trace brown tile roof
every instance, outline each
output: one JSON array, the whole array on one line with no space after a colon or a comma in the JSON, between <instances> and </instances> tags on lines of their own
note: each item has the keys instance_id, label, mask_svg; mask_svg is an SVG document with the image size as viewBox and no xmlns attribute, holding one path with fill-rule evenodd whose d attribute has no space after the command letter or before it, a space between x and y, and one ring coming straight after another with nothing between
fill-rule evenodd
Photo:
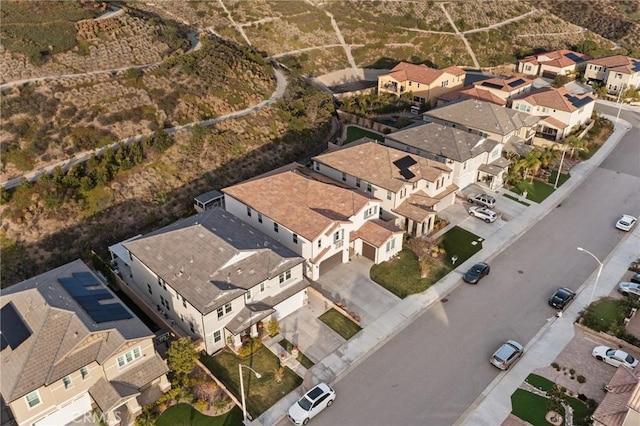
<instances>
[{"instance_id":1,"label":"brown tile roof","mask_svg":"<svg viewBox=\"0 0 640 426\"><path fill-rule=\"evenodd\" d=\"M456 184L451 184L439 193L435 197L431 197L422 191L418 191L412 194L399 206L392 210L395 212L404 217L421 222L427 219L430 215L435 214L433 207L439 203L444 198L453 192L457 191L459 188Z\"/></svg>"},{"instance_id":2,"label":"brown tile roof","mask_svg":"<svg viewBox=\"0 0 640 426\"><path fill-rule=\"evenodd\" d=\"M388 75L392 77L397 81L411 81L430 85L439 77L446 73L456 76L460 76L465 75L465 71L457 66L453 66L441 69L433 69L423 64L418 65L402 62L391 69Z\"/></svg>"},{"instance_id":3,"label":"brown tile roof","mask_svg":"<svg viewBox=\"0 0 640 426\"><path fill-rule=\"evenodd\" d=\"M491 78L484 80L478 81L473 83L474 87L478 88L483 87L489 89L497 89L507 93L507 94L533 84L532 80L522 77L515 76L507 79L497 77Z\"/></svg>"},{"instance_id":4,"label":"brown tile roof","mask_svg":"<svg viewBox=\"0 0 640 426\"><path fill-rule=\"evenodd\" d=\"M520 62L527 62L536 64L540 63L557 67L564 67L583 62L589 59L590 57L581 53L580 53L566 49L561 49L555 51L547 52L535 55L528 56L520 60Z\"/></svg>"},{"instance_id":5,"label":"brown tile roof","mask_svg":"<svg viewBox=\"0 0 640 426\"><path fill-rule=\"evenodd\" d=\"M468 86L462 90L445 93L437 97L438 100L442 100L448 102L458 102L470 99L475 99L493 103L497 105L504 106L506 105L507 101L491 91L479 88L476 86Z\"/></svg>"},{"instance_id":6,"label":"brown tile roof","mask_svg":"<svg viewBox=\"0 0 640 426\"><path fill-rule=\"evenodd\" d=\"M42 386L51 384L65 375L93 362L103 363L121 347L123 343L153 336L152 332L136 317L123 320L95 323L78 303L60 284L57 279L70 276L74 273L92 271L80 259L9 287L3 290L2 306L11 302L32 333L16 348L9 347L2 349L0 391L7 402L11 402ZM94 343L86 343L92 339L96 339Z\"/></svg>"},{"instance_id":7,"label":"brown tile roof","mask_svg":"<svg viewBox=\"0 0 640 426\"><path fill-rule=\"evenodd\" d=\"M358 238L363 240L377 248L379 248L387 242L392 235L397 234L402 234L404 231L391 223L386 222L380 219L374 219L364 223L357 232L352 233L350 238L352 242Z\"/></svg>"},{"instance_id":8,"label":"brown tile roof","mask_svg":"<svg viewBox=\"0 0 640 426\"><path fill-rule=\"evenodd\" d=\"M101 378L88 389L89 393L102 412L107 412L126 402L128 400L140 394L140 393L135 387L129 386L124 386L114 383L106 381L104 378Z\"/></svg>"},{"instance_id":9,"label":"brown tile roof","mask_svg":"<svg viewBox=\"0 0 640 426\"><path fill-rule=\"evenodd\" d=\"M595 102L595 98L590 94L586 93L581 95L573 94L563 87L559 88L545 87L532 92L524 96L517 98L533 105L540 106L567 112L573 112L584 106L586 103ZM580 105L579 107L575 105Z\"/></svg>"},{"instance_id":10,"label":"brown tile roof","mask_svg":"<svg viewBox=\"0 0 640 426\"><path fill-rule=\"evenodd\" d=\"M313 160L339 171L371 183L382 188L395 192L401 190L406 184L418 181L422 179L431 182L435 182L444 174L450 173L451 169L444 164L373 142L366 142L361 144L349 145L345 148L340 150L314 157ZM412 173L403 175L403 170L408 170Z\"/></svg>"},{"instance_id":11,"label":"brown tile roof","mask_svg":"<svg viewBox=\"0 0 640 426\"><path fill-rule=\"evenodd\" d=\"M613 55L615 56L610 56L591 60L587 63L602 66L608 68L612 71L618 72L626 74L632 74L640 71L640 60L621 55Z\"/></svg>"},{"instance_id":12,"label":"brown tile roof","mask_svg":"<svg viewBox=\"0 0 640 426\"><path fill-rule=\"evenodd\" d=\"M154 352L153 356L148 356L132 364L129 368L125 369L122 373L111 380L112 383L121 383L135 388L139 390L154 380L167 373L170 370L160 356Z\"/></svg>"},{"instance_id":13,"label":"brown tile roof","mask_svg":"<svg viewBox=\"0 0 640 426\"><path fill-rule=\"evenodd\" d=\"M558 129L563 129L565 128L569 125L551 116L543 116L540 122L544 122Z\"/></svg>"},{"instance_id":14,"label":"brown tile roof","mask_svg":"<svg viewBox=\"0 0 640 426\"><path fill-rule=\"evenodd\" d=\"M297 254L243 222L229 212L216 208L195 215L167 226L135 240L123 244L124 247L180 294L201 313L206 314L241 295L267 278L278 274L304 261Z\"/></svg>"},{"instance_id":15,"label":"brown tile roof","mask_svg":"<svg viewBox=\"0 0 640 426\"><path fill-rule=\"evenodd\" d=\"M296 165L296 168L258 177L224 189L223 192L308 240L313 241L334 224L347 221L374 198L342 186L339 182L332 181L328 178L319 176Z\"/></svg>"},{"instance_id":16,"label":"brown tile roof","mask_svg":"<svg viewBox=\"0 0 640 426\"><path fill-rule=\"evenodd\" d=\"M608 426L622 426L628 411L628 404L632 396L637 393L640 388L639 382L638 371L630 369L621 365L615 373L607 386L607 392L595 411L592 416L593 419Z\"/></svg>"}]
</instances>

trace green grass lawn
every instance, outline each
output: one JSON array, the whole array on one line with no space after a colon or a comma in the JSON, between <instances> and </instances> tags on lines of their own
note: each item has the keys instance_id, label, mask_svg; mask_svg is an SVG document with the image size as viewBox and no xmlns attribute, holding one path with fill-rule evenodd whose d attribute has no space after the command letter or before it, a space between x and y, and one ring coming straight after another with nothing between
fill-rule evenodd
<instances>
[{"instance_id":1,"label":"green grass lawn","mask_svg":"<svg viewBox=\"0 0 640 426\"><path fill-rule=\"evenodd\" d=\"M202 355L201 360L214 375L240 400L240 386L238 368L239 363L249 366L262 375L258 380L248 369L242 368L243 375L247 410L254 419L268 409L284 396L291 392L302 383L302 379L286 366L281 382L277 383L275 376L280 366L280 362L277 356L263 346L251 356L245 359L241 359L227 349L220 351L215 356Z\"/></svg>"},{"instance_id":2,"label":"green grass lawn","mask_svg":"<svg viewBox=\"0 0 640 426\"><path fill-rule=\"evenodd\" d=\"M348 340L360 331L362 328L334 308L332 308L320 316L319 319L326 324L337 333L346 340Z\"/></svg>"},{"instance_id":3,"label":"green grass lawn","mask_svg":"<svg viewBox=\"0 0 640 426\"><path fill-rule=\"evenodd\" d=\"M528 422L534 426L547 426L551 424L546 421L545 417L547 410L547 399L521 389L517 389L511 396L512 409L512 413L519 418Z\"/></svg>"},{"instance_id":4,"label":"green grass lawn","mask_svg":"<svg viewBox=\"0 0 640 426\"><path fill-rule=\"evenodd\" d=\"M314 365L313 361L312 361L308 358L300 351L298 353L297 361L304 367L308 369L312 367ZM292 350L294 345L286 339L282 339L279 343L287 352L291 353Z\"/></svg>"},{"instance_id":5,"label":"green grass lawn","mask_svg":"<svg viewBox=\"0 0 640 426\"><path fill-rule=\"evenodd\" d=\"M204 415L190 405L185 403L181 403L170 407L165 410L156 421L156 426L174 426L178 425L203 426L234 426L242 424L242 411L239 407L235 407L227 413L222 415L213 417Z\"/></svg>"},{"instance_id":6,"label":"green grass lawn","mask_svg":"<svg viewBox=\"0 0 640 426\"><path fill-rule=\"evenodd\" d=\"M527 191L527 196L526 198L537 203L540 203L546 199L550 195L554 192L553 186L540 181L534 179L532 183L530 180L523 181L511 190L519 194L523 194L524 191Z\"/></svg>"},{"instance_id":7,"label":"green grass lawn","mask_svg":"<svg viewBox=\"0 0 640 426\"><path fill-rule=\"evenodd\" d=\"M554 386L554 382L543 377L535 374L531 374L524 380L530 384L535 387L542 390L547 391L551 390Z\"/></svg>"},{"instance_id":8,"label":"green grass lawn","mask_svg":"<svg viewBox=\"0 0 640 426\"><path fill-rule=\"evenodd\" d=\"M522 201L516 197L512 196L508 194L503 194L503 196L519 203L528 207L530 204L526 202Z\"/></svg>"},{"instance_id":9,"label":"green grass lawn","mask_svg":"<svg viewBox=\"0 0 640 426\"><path fill-rule=\"evenodd\" d=\"M457 265L461 264L482 249L482 241L478 236L458 226L455 226L444 234L440 244L446 250L445 263L449 268L453 268ZM454 255L458 257L458 258L454 265L451 260Z\"/></svg>"},{"instance_id":10,"label":"green grass lawn","mask_svg":"<svg viewBox=\"0 0 640 426\"><path fill-rule=\"evenodd\" d=\"M569 180L570 176L570 174L563 174L561 173L559 178L558 181L558 187L562 186L565 182ZM553 171L549 177L548 182L549 184L554 185L555 185L556 178L557 174L557 171Z\"/></svg>"},{"instance_id":11,"label":"green grass lawn","mask_svg":"<svg viewBox=\"0 0 640 426\"><path fill-rule=\"evenodd\" d=\"M597 331L608 331L611 324L620 324L626 316L627 311L625 307L626 304L624 300L606 298L595 302L589 307L585 311L583 315L583 322L589 327Z\"/></svg>"},{"instance_id":12,"label":"green grass lawn","mask_svg":"<svg viewBox=\"0 0 640 426\"><path fill-rule=\"evenodd\" d=\"M348 126L346 133L346 138L344 142L345 145L352 142L364 137L368 137L375 140L380 141L384 141L385 136L377 132L360 128L355 126Z\"/></svg>"}]
</instances>

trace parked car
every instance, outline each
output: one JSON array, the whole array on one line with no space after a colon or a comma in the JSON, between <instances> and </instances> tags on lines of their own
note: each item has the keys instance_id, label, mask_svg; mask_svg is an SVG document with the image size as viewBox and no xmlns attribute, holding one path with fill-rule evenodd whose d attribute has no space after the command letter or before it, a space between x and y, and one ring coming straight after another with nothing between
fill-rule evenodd
<instances>
[{"instance_id":1,"label":"parked car","mask_svg":"<svg viewBox=\"0 0 640 426\"><path fill-rule=\"evenodd\" d=\"M308 424L309 420L314 417L327 407L331 406L334 401L336 393L332 387L325 383L320 383L306 393L293 405L288 409L288 419L296 425L304 425Z\"/></svg>"},{"instance_id":2,"label":"parked car","mask_svg":"<svg viewBox=\"0 0 640 426\"><path fill-rule=\"evenodd\" d=\"M640 297L640 284L638 283L626 282L620 282L618 285L617 290L622 294L625 296L629 296L632 295Z\"/></svg>"},{"instance_id":3,"label":"parked car","mask_svg":"<svg viewBox=\"0 0 640 426\"><path fill-rule=\"evenodd\" d=\"M489 274L490 270L490 266L487 263L481 262L474 265L464 274L463 279L466 282L472 284L477 284L481 278Z\"/></svg>"},{"instance_id":4,"label":"parked car","mask_svg":"<svg viewBox=\"0 0 640 426\"><path fill-rule=\"evenodd\" d=\"M523 353L523 346L517 342L513 340L509 340L504 342L492 356L489 361L495 366L502 370L506 370L517 361L517 360Z\"/></svg>"},{"instance_id":5,"label":"parked car","mask_svg":"<svg viewBox=\"0 0 640 426\"><path fill-rule=\"evenodd\" d=\"M468 202L476 204L482 206L490 208L495 207L496 199L492 196L483 193L481 194L472 194L467 197Z\"/></svg>"},{"instance_id":6,"label":"parked car","mask_svg":"<svg viewBox=\"0 0 640 426\"><path fill-rule=\"evenodd\" d=\"M548 302L552 307L563 310L575 297L575 292L568 288L563 287L556 290L554 294L550 298Z\"/></svg>"},{"instance_id":7,"label":"parked car","mask_svg":"<svg viewBox=\"0 0 640 426\"><path fill-rule=\"evenodd\" d=\"M638 360L624 351L620 350L621 349L610 348L606 346L598 346L593 349L592 354L597 360L603 361L607 363L616 367L623 365L632 368L638 364Z\"/></svg>"},{"instance_id":8,"label":"parked car","mask_svg":"<svg viewBox=\"0 0 640 426\"><path fill-rule=\"evenodd\" d=\"M624 214L617 222L615 226L617 227L615 228L625 231L630 231L636 223L638 219L630 215Z\"/></svg>"},{"instance_id":9,"label":"parked car","mask_svg":"<svg viewBox=\"0 0 640 426\"><path fill-rule=\"evenodd\" d=\"M490 209L486 207L473 206L469 210L470 215L481 219L488 223L494 222L498 217L497 213Z\"/></svg>"},{"instance_id":10,"label":"parked car","mask_svg":"<svg viewBox=\"0 0 640 426\"><path fill-rule=\"evenodd\" d=\"M640 284L640 273L634 273L634 275L630 278L630 282Z\"/></svg>"}]
</instances>

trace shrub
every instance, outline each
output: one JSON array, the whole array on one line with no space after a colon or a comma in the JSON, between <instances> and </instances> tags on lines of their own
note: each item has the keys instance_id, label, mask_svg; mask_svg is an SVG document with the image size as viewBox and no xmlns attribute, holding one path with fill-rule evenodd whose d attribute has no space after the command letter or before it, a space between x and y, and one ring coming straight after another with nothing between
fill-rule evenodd
<instances>
[{"instance_id":1,"label":"shrub","mask_svg":"<svg viewBox=\"0 0 640 426\"><path fill-rule=\"evenodd\" d=\"M266 328L270 336L274 336L278 334L279 332L279 323L277 319L273 317L268 321Z\"/></svg>"},{"instance_id":2,"label":"shrub","mask_svg":"<svg viewBox=\"0 0 640 426\"><path fill-rule=\"evenodd\" d=\"M238 357L242 358L246 358L250 356L262 346L262 341L258 338L251 338L244 344L242 346L237 352Z\"/></svg>"},{"instance_id":3,"label":"shrub","mask_svg":"<svg viewBox=\"0 0 640 426\"><path fill-rule=\"evenodd\" d=\"M572 376L575 375L575 369L571 368L569 371Z\"/></svg>"},{"instance_id":4,"label":"shrub","mask_svg":"<svg viewBox=\"0 0 640 426\"><path fill-rule=\"evenodd\" d=\"M582 375L578 375L576 379L578 383L580 383L581 384L586 382L586 378Z\"/></svg>"},{"instance_id":5,"label":"shrub","mask_svg":"<svg viewBox=\"0 0 640 426\"><path fill-rule=\"evenodd\" d=\"M198 399L193 405L198 411L202 412L207 410L209 404L208 403L206 400Z\"/></svg>"},{"instance_id":6,"label":"shrub","mask_svg":"<svg viewBox=\"0 0 640 426\"><path fill-rule=\"evenodd\" d=\"M559 370L560 370L560 367L558 363L556 362L552 362L551 365L554 369Z\"/></svg>"}]
</instances>

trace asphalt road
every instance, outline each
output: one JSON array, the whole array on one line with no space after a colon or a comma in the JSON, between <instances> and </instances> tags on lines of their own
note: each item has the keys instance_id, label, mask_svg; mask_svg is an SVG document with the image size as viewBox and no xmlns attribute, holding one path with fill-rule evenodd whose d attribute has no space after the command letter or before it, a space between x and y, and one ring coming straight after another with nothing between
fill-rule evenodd
<instances>
[{"instance_id":1,"label":"asphalt road","mask_svg":"<svg viewBox=\"0 0 640 426\"><path fill-rule=\"evenodd\" d=\"M477 286L462 284L447 296L447 301L434 304L422 315L334 385L338 396L334 405L313 420L313 425L423 425L436 426L453 424L499 373L487 360L502 340L515 339L525 345L556 312L545 303L551 293L561 285L577 290L596 269L597 264L590 256L575 249L580 245L604 260L626 234L612 227L621 213L640 214L640 134L638 114L623 111L621 116L637 126L627 133L604 162L568 197L511 245L489 260L493 271ZM615 115L618 109L598 107L607 113Z\"/></svg>"}]
</instances>

